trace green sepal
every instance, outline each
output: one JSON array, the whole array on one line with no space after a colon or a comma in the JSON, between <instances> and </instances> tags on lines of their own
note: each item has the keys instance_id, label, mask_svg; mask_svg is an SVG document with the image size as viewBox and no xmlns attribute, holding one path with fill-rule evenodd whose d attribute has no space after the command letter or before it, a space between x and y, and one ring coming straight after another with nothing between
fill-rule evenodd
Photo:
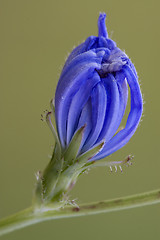
<instances>
[{"instance_id":1,"label":"green sepal","mask_svg":"<svg viewBox=\"0 0 160 240\"><path fill-rule=\"evenodd\" d=\"M76 157L75 163L68 168L62 172L62 175L67 178L67 177L71 176L73 177L71 178L75 180L82 171L83 173L84 168L85 166L85 168L90 165L94 163L92 162L88 162L89 158L90 159L101 151L103 147L105 142L103 140L102 142L94 147L90 150L81 155L77 158Z\"/></svg>"},{"instance_id":2,"label":"green sepal","mask_svg":"<svg viewBox=\"0 0 160 240\"><path fill-rule=\"evenodd\" d=\"M52 158L46 169L44 170L43 175L43 198L45 203L51 201L54 196L54 192L58 181L62 170L63 166L64 159L60 157L59 158L59 154L56 154L56 149L54 154Z\"/></svg>"},{"instance_id":3,"label":"green sepal","mask_svg":"<svg viewBox=\"0 0 160 240\"><path fill-rule=\"evenodd\" d=\"M97 145L93 147L89 150L83 154L80 155L76 160L76 162L80 164L80 165L83 164L88 164L88 165L93 163L92 161L88 161L90 160L102 150L104 146L105 142L105 140L104 140L99 144L97 144Z\"/></svg>"},{"instance_id":4,"label":"green sepal","mask_svg":"<svg viewBox=\"0 0 160 240\"><path fill-rule=\"evenodd\" d=\"M42 174L39 170L36 174L36 177L37 181L35 190L32 201L33 206L36 208L42 205L43 201L43 185L42 178L43 180L42 175Z\"/></svg>"},{"instance_id":5,"label":"green sepal","mask_svg":"<svg viewBox=\"0 0 160 240\"><path fill-rule=\"evenodd\" d=\"M34 202L37 202L37 206L39 205L48 206L52 204L56 207L65 204L66 199L66 195L71 189L77 180L79 175L85 171L94 161L90 161L92 157L96 155L101 151L103 147L105 142L103 141L99 144L98 144L93 147L88 151L80 155L79 156L79 152L85 127L85 125L79 129L75 134L72 139L67 149L63 154L59 141L57 134L56 137L56 142L55 147L52 158L44 171L40 176L37 182L36 196ZM47 118L48 124L54 134L55 132L51 123L50 114L49 112Z\"/></svg>"},{"instance_id":6,"label":"green sepal","mask_svg":"<svg viewBox=\"0 0 160 240\"><path fill-rule=\"evenodd\" d=\"M46 115L46 121L50 129L51 130L55 140L57 149L58 150L56 150L58 154L59 152L59 157L61 154L61 146L57 132L53 125L52 121L51 120L51 116L52 112L48 112Z\"/></svg>"},{"instance_id":7,"label":"green sepal","mask_svg":"<svg viewBox=\"0 0 160 240\"><path fill-rule=\"evenodd\" d=\"M102 141L102 142L94 147L90 150L81 155L77 158L76 158L74 163L63 170L59 179L58 184L57 182L55 193L58 196L60 192L61 193L65 194L73 187L77 180L79 175L87 169L93 162L88 162L89 158L90 159L101 151L104 145L104 141Z\"/></svg>"},{"instance_id":8,"label":"green sepal","mask_svg":"<svg viewBox=\"0 0 160 240\"><path fill-rule=\"evenodd\" d=\"M54 99L51 99L50 104L50 105L54 118L55 121L55 106Z\"/></svg>"},{"instance_id":9,"label":"green sepal","mask_svg":"<svg viewBox=\"0 0 160 240\"><path fill-rule=\"evenodd\" d=\"M81 145L82 138L85 128L86 125L85 125L81 127L74 135L70 143L68 148L67 149L64 154L65 165L64 165L63 169L65 169L65 167L70 166L68 165L74 164L75 161Z\"/></svg>"}]
</instances>

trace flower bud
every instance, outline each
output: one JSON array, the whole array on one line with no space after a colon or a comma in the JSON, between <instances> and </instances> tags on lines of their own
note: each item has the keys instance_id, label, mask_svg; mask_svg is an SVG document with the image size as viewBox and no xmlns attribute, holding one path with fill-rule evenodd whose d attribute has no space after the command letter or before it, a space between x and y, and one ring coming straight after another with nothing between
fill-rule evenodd
<instances>
[{"instance_id":1,"label":"flower bud","mask_svg":"<svg viewBox=\"0 0 160 240\"><path fill-rule=\"evenodd\" d=\"M139 85L137 74L134 66L126 54L117 47L115 42L108 38L105 22L106 14L100 14L98 21L98 37L92 36L88 37L85 41L73 50L69 56L64 66L56 89L55 98L55 109L52 101L51 104L52 111L46 114L46 120L55 138L55 148L50 163L38 179L36 194L36 204L40 203L48 206L50 202L54 203L55 208L60 207L64 204L66 194L73 186L77 180L78 176L86 170L92 163L109 155L121 148L128 142L136 130L138 126L142 113L142 97ZM130 88L130 110L125 127L119 131L120 125L124 115L128 99L128 92ZM57 133L51 121L51 114L54 113L57 127ZM118 163L115 162L116 171Z\"/></svg>"},{"instance_id":2,"label":"flower bud","mask_svg":"<svg viewBox=\"0 0 160 240\"><path fill-rule=\"evenodd\" d=\"M101 13L98 20L98 37L91 36L84 42L73 50L69 56L65 64L60 77L56 91L55 98L55 114L58 133L62 148L67 149L73 137L77 130L86 125L79 151L79 155L87 151L92 148L103 140L106 142L103 148L97 155L89 160L92 161L101 159L113 153L125 145L130 139L134 133L139 123L142 113L142 97L139 85L136 71L134 66L126 54L117 47L115 42L108 38L107 30L105 24L106 15ZM128 86L130 89L131 106L125 128L120 131L116 134L124 115L128 98Z\"/></svg>"}]
</instances>

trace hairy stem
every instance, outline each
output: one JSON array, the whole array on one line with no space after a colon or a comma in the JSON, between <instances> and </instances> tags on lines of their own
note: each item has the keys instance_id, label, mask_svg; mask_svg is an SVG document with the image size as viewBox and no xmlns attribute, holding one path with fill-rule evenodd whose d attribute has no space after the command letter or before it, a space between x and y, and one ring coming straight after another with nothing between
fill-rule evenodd
<instances>
[{"instance_id":1,"label":"hairy stem","mask_svg":"<svg viewBox=\"0 0 160 240\"><path fill-rule=\"evenodd\" d=\"M51 208L47 209L48 208L43 208L36 210L32 207L24 210L13 215L1 220L0 223L0 236L8 233L25 227L31 225L44 221L54 219L74 217L83 216L87 216L89 215L103 213L117 211L131 208L140 207L153 204L160 203L160 189L150 192L148 192L130 196L126 197L119 198L111 200L103 201L95 203L87 204L80 205L79 207L69 206L56 210Z\"/></svg>"}]
</instances>

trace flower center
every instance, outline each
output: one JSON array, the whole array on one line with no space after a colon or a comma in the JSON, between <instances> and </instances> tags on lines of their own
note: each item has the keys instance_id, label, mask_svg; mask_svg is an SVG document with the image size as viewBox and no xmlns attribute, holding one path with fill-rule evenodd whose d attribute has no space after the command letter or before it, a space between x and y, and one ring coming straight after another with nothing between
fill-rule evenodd
<instances>
[{"instance_id":1,"label":"flower center","mask_svg":"<svg viewBox=\"0 0 160 240\"><path fill-rule=\"evenodd\" d=\"M123 68L122 67L128 63L128 59L127 55L118 48L116 47L114 50L110 51L110 55L108 57L108 54L104 55L103 62L102 60L102 65L101 69L97 71L99 75L101 78L105 78L108 73L111 73L119 71Z\"/></svg>"}]
</instances>

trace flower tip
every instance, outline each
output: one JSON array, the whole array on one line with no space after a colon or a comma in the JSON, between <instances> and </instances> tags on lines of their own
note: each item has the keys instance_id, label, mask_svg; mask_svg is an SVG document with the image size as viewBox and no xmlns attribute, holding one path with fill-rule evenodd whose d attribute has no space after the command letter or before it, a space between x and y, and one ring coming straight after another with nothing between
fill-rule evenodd
<instances>
[{"instance_id":1,"label":"flower tip","mask_svg":"<svg viewBox=\"0 0 160 240\"><path fill-rule=\"evenodd\" d=\"M98 34L100 38L101 36L107 38L108 36L108 35L105 23L106 17L106 13L101 13L99 14L98 23L98 29L99 33Z\"/></svg>"},{"instance_id":2,"label":"flower tip","mask_svg":"<svg viewBox=\"0 0 160 240\"><path fill-rule=\"evenodd\" d=\"M85 132L84 131L87 125L85 124L81 127L80 127L79 131L81 132Z\"/></svg>"},{"instance_id":3,"label":"flower tip","mask_svg":"<svg viewBox=\"0 0 160 240\"><path fill-rule=\"evenodd\" d=\"M99 15L99 19L105 21L106 19L106 13L104 12L100 12Z\"/></svg>"},{"instance_id":4,"label":"flower tip","mask_svg":"<svg viewBox=\"0 0 160 240\"><path fill-rule=\"evenodd\" d=\"M82 134L83 134L86 128L86 124L83 125L83 126L79 128L78 132Z\"/></svg>"},{"instance_id":5,"label":"flower tip","mask_svg":"<svg viewBox=\"0 0 160 240\"><path fill-rule=\"evenodd\" d=\"M104 139L100 145L101 148L103 148L105 144L105 140Z\"/></svg>"},{"instance_id":6,"label":"flower tip","mask_svg":"<svg viewBox=\"0 0 160 240\"><path fill-rule=\"evenodd\" d=\"M55 99L53 97L50 102L50 106L53 112L55 112Z\"/></svg>"}]
</instances>

